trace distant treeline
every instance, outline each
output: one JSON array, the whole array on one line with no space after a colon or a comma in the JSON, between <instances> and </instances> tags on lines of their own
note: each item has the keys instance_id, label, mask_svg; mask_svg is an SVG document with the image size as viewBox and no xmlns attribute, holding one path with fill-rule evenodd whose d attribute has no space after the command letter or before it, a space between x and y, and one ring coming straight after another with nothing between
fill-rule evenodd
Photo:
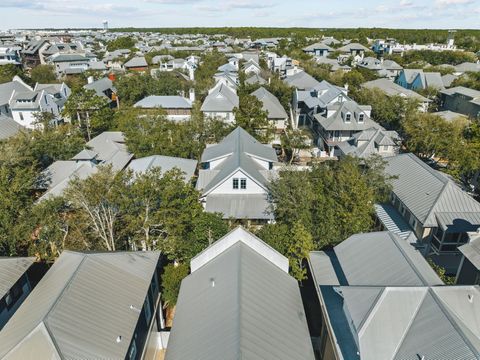
<instances>
[{"instance_id":1,"label":"distant treeline","mask_svg":"<svg viewBox=\"0 0 480 360\"><path fill-rule=\"evenodd\" d=\"M400 42L421 44L432 43L446 43L448 35L448 30L436 29L397 29L375 28L344 28L340 29L332 28L274 28L252 27L222 27L210 28L194 27L192 28L119 28L111 29L111 31L128 32L155 32L167 34L203 34L210 35L221 34L231 36L238 38L245 38L249 37L252 39L278 37L309 37L314 38L324 36L332 36L338 39L353 39L365 44L368 38L372 39L381 38L394 38ZM480 51L480 30L470 30L462 29L455 32L455 42L461 48L472 51Z\"/></svg>"}]
</instances>

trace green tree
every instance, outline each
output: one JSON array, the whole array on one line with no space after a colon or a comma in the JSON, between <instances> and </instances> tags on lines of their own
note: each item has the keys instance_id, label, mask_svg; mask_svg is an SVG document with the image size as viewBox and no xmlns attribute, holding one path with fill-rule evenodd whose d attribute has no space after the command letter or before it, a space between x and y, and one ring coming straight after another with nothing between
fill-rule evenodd
<instances>
[{"instance_id":1,"label":"green tree","mask_svg":"<svg viewBox=\"0 0 480 360\"><path fill-rule=\"evenodd\" d=\"M300 129L291 129L289 126L281 136L281 141L282 147L285 153L290 164L297 158L301 150L310 148L311 144L311 138L308 132L304 130Z\"/></svg>"},{"instance_id":2,"label":"green tree","mask_svg":"<svg viewBox=\"0 0 480 360\"><path fill-rule=\"evenodd\" d=\"M256 138L261 142L266 143L270 140L274 132L274 128L267 118L268 113L262 109L262 102L252 95L243 95L240 99L238 108L234 108L235 120L236 126L239 126Z\"/></svg>"},{"instance_id":3,"label":"green tree","mask_svg":"<svg viewBox=\"0 0 480 360\"><path fill-rule=\"evenodd\" d=\"M18 76L22 74L21 69L18 67L12 64L8 64L0 66L0 84L10 82L12 81L14 76L18 75Z\"/></svg>"},{"instance_id":4,"label":"green tree","mask_svg":"<svg viewBox=\"0 0 480 360\"><path fill-rule=\"evenodd\" d=\"M176 305L180 289L181 281L187 276L189 272L189 268L188 264L180 264L176 266L173 264L169 264L164 267L164 271L162 275L162 290L161 294L164 305L164 307L168 308L172 308Z\"/></svg>"},{"instance_id":5,"label":"green tree","mask_svg":"<svg viewBox=\"0 0 480 360\"><path fill-rule=\"evenodd\" d=\"M308 259L310 251L314 250L314 245L311 233L307 231L301 223L295 222L292 227L285 224L268 224L261 228L257 235L268 244L288 258L290 267L290 274L299 281L305 280L307 271L304 267L305 260Z\"/></svg>"},{"instance_id":6,"label":"green tree","mask_svg":"<svg viewBox=\"0 0 480 360\"><path fill-rule=\"evenodd\" d=\"M38 65L32 69L30 75L33 82L44 84L55 83L57 82L56 76L54 71L54 67L51 65Z\"/></svg>"},{"instance_id":7,"label":"green tree","mask_svg":"<svg viewBox=\"0 0 480 360\"><path fill-rule=\"evenodd\" d=\"M107 45L107 50L111 52L112 51L120 49L133 49L135 45L135 40L134 38L129 36L124 36L126 37L119 37L114 40L108 42Z\"/></svg>"},{"instance_id":8,"label":"green tree","mask_svg":"<svg viewBox=\"0 0 480 360\"><path fill-rule=\"evenodd\" d=\"M114 112L109 106L108 100L106 98L98 96L93 90L88 90L83 88L72 93L65 104L62 114L76 124L82 132L87 140L88 140L103 132L112 128Z\"/></svg>"}]
</instances>

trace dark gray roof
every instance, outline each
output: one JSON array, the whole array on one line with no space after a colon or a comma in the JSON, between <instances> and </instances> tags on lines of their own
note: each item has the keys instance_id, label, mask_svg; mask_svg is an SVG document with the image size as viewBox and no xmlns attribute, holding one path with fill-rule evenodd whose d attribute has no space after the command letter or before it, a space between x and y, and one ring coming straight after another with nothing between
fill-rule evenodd
<instances>
[{"instance_id":1,"label":"dark gray roof","mask_svg":"<svg viewBox=\"0 0 480 360\"><path fill-rule=\"evenodd\" d=\"M12 287L29 268L35 261L35 257L0 257L0 298L1 300Z\"/></svg>"},{"instance_id":2,"label":"dark gray roof","mask_svg":"<svg viewBox=\"0 0 480 360\"><path fill-rule=\"evenodd\" d=\"M397 235L390 232L374 232L354 235L345 240L334 248L334 251L349 285L378 286L410 286L433 285L443 285L442 281L425 260L421 254L408 243Z\"/></svg>"},{"instance_id":3,"label":"dark gray roof","mask_svg":"<svg viewBox=\"0 0 480 360\"><path fill-rule=\"evenodd\" d=\"M338 51L343 52L350 52L353 50L369 51L369 49L362 45L358 43L350 43L337 49Z\"/></svg>"},{"instance_id":4,"label":"dark gray roof","mask_svg":"<svg viewBox=\"0 0 480 360\"><path fill-rule=\"evenodd\" d=\"M192 102L188 99L181 96L156 96L152 95L145 98L141 100L134 104L134 107L147 108L153 108L176 109L192 109Z\"/></svg>"},{"instance_id":5,"label":"dark gray roof","mask_svg":"<svg viewBox=\"0 0 480 360\"><path fill-rule=\"evenodd\" d=\"M140 314L136 309L142 309L155 270L161 255L157 252L81 253L65 251L62 254L5 326L0 333L0 358L17 359L75 359L86 358L122 359L126 357ZM115 341L121 335L121 342Z\"/></svg>"},{"instance_id":6,"label":"dark gray roof","mask_svg":"<svg viewBox=\"0 0 480 360\"><path fill-rule=\"evenodd\" d=\"M441 173L433 169L424 163L414 155L409 153L387 158L386 173L398 177L392 181L393 191L396 195L413 214L424 227L438 227L437 215L440 213L455 213L458 221L462 221L464 212L466 217L468 213L480 213L480 204L465 192L458 187L454 182Z\"/></svg>"},{"instance_id":7,"label":"dark gray roof","mask_svg":"<svg viewBox=\"0 0 480 360\"><path fill-rule=\"evenodd\" d=\"M289 360L294 359L314 359L313 352L297 281L243 242L237 242L194 272L182 281L173 325L169 340L166 356L166 360L210 359L208 360L261 359Z\"/></svg>"},{"instance_id":8,"label":"dark gray roof","mask_svg":"<svg viewBox=\"0 0 480 360\"><path fill-rule=\"evenodd\" d=\"M287 119L287 114L285 110L278 99L271 93L261 86L260 88L255 91L251 94L263 103L262 109L268 112L268 119Z\"/></svg>"},{"instance_id":9,"label":"dark gray roof","mask_svg":"<svg viewBox=\"0 0 480 360\"><path fill-rule=\"evenodd\" d=\"M321 50L334 51L333 49L324 43L322 42L319 42L315 43L303 48L303 51L308 52L313 52L316 50Z\"/></svg>"}]
</instances>

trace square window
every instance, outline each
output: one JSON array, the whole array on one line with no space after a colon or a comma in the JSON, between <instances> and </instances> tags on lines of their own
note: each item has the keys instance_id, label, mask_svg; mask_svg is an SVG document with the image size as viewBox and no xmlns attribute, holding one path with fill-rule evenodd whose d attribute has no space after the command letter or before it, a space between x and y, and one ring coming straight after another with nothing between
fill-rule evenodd
<instances>
[{"instance_id":1,"label":"square window","mask_svg":"<svg viewBox=\"0 0 480 360\"><path fill-rule=\"evenodd\" d=\"M242 178L240 181L240 188L242 189L246 189L246 185L247 181L245 178Z\"/></svg>"},{"instance_id":2,"label":"square window","mask_svg":"<svg viewBox=\"0 0 480 360\"><path fill-rule=\"evenodd\" d=\"M348 112L345 116L345 122L350 122L351 120L351 114L349 113Z\"/></svg>"},{"instance_id":3,"label":"square window","mask_svg":"<svg viewBox=\"0 0 480 360\"><path fill-rule=\"evenodd\" d=\"M233 178L233 189L239 189L239 179L237 178Z\"/></svg>"},{"instance_id":4,"label":"square window","mask_svg":"<svg viewBox=\"0 0 480 360\"><path fill-rule=\"evenodd\" d=\"M359 121L358 119L359 123L363 123L364 121L364 114L359 114Z\"/></svg>"}]
</instances>

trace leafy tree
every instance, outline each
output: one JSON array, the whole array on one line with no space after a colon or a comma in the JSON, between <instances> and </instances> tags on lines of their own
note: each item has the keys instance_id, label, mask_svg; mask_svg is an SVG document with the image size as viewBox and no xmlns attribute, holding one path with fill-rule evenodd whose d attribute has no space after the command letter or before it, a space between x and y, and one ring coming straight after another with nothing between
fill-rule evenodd
<instances>
[{"instance_id":1,"label":"leafy tree","mask_svg":"<svg viewBox=\"0 0 480 360\"><path fill-rule=\"evenodd\" d=\"M370 231L373 226L373 205L377 199L381 198L387 187L388 179L382 172L382 167L378 165L368 170L364 170L364 165L359 158L346 157L336 162L331 161L315 165L311 171L305 171L285 170L280 173L280 177L269 184L274 214L278 224L287 224L291 228L297 221L301 224L312 234L315 248L319 249L333 245L356 233ZM374 176L370 181L367 176Z\"/></svg>"},{"instance_id":2,"label":"leafy tree","mask_svg":"<svg viewBox=\"0 0 480 360\"><path fill-rule=\"evenodd\" d=\"M124 172L119 173L115 173L111 166L99 166L96 173L84 180L78 178L71 181L68 187L65 191L65 197L68 198L72 210L76 213L77 221L81 222L87 226L89 232L88 236L87 248L101 249L113 251L124 248L120 242L117 234L121 226L121 208L123 199L127 192L126 186L131 178L129 174Z\"/></svg>"},{"instance_id":3,"label":"leafy tree","mask_svg":"<svg viewBox=\"0 0 480 360\"><path fill-rule=\"evenodd\" d=\"M456 86L462 86L466 87L480 91L480 72L468 72L462 76L454 81L451 87Z\"/></svg>"},{"instance_id":4,"label":"leafy tree","mask_svg":"<svg viewBox=\"0 0 480 360\"><path fill-rule=\"evenodd\" d=\"M146 97L152 95L178 95L183 92L184 94L188 91L191 84L174 72L158 72L155 78L147 74L137 74L121 76L115 83L118 95L123 105L132 105Z\"/></svg>"},{"instance_id":5,"label":"leafy tree","mask_svg":"<svg viewBox=\"0 0 480 360\"><path fill-rule=\"evenodd\" d=\"M305 260L309 257L309 252L313 250L314 246L311 235L300 222L295 222L291 228L285 224L268 224L261 228L257 235L268 244L281 253L289 259L290 271L291 275L299 281L306 279L306 270L303 265Z\"/></svg>"},{"instance_id":6,"label":"leafy tree","mask_svg":"<svg viewBox=\"0 0 480 360\"><path fill-rule=\"evenodd\" d=\"M111 52L112 51L120 49L133 49L135 45L135 40L134 38L129 36L124 36L126 37L119 37L114 40L108 42L107 45L107 50Z\"/></svg>"},{"instance_id":7,"label":"leafy tree","mask_svg":"<svg viewBox=\"0 0 480 360\"><path fill-rule=\"evenodd\" d=\"M199 66L195 72L195 91L198 96L200 101L203 101L208 94L208 90L214 86L215 82L213 76L217 71L218 67L226 63L227 59L223 53L219 53L215 48L213 51L206 54L202 56L201 62Z\"/></svg>"},{"instance_id":8,"label":"leafy tree","mask_svg":"<svg viewBox=\"0 0 480 360\"><path fill-rule=\"evenodd\" d=\"M270 78L269 84L263 86L276 97L277 97L282 105L287 111L291 108L292 100L294 89L291 87L281 79L277 73Z\"/></svg>"},{"instance_id":9,"label":"leafy tree","mask_svg":"<svg viewBox=\"0 0 480 360\"><path fill-rule=\"evenodd\" d=\"M53 66L51 65L38 65L32 69L30 75L33 82L46 84L51 83L56 83L57 81Z\"/></svg>"},{"instance_id":10,"label":"leafy tree","mask_svg":"<svg viewBox=\"0 0 480 360\"><path fill-rule=\"evenodd\" d=\"M446 271L445 268L434 263L432 259L427 259L427 260L429 264L445 284L446 285L454 285L455 283L455 277L446 275Z\"/></svg>"},{"instance_id":11,"label":"leafy tree","mask_svg":"<svg viewBox=\"0 0 480 360\"><path fill-rule=\"evenodd\" d=\"M109 105L108 100L95 94L94 90L88 90L83 88L72 93L65 104L63 111L63 115L67 117L80 128L86 139L88 140L105 131L110 129L113 125L113 112Z\"/></svg>"},{"instance_id":12,"label":"leafy tree","mask_svg":"<svg viewBox=\"0 0 480 360\"><path fill-rule=\"evenodd\" d=\"M281 141L282 147L288 159L290 164L297 158L301 150L310 148L311 139L309 135L305 130L299 129L295 129L287 128L281 136Z\"/></svg>"},{"instance_id":13,"label":"leafy tree","mask_svg":"<svg viewBox=\"0 0 480 360\"><path fill-rule=\"evenodd\" d=\"M372 118L381 125L388 129L401 131L402 123L406 115L416 111L418 107L418 102L411 99L406 99L400 96L387 96L384 92L379 89L368 89L364 88L357 91L352 91L350 94L354 100L361 104L367 104L372 106Z\"/></svg>"},{"instance_id":14,"label":"leafy tree","mask_svg":"<svg viewBox=\"0 0 480 360\"><path fill-rule=\"evenodd\" d=\"M12 64L8 64L0 66L0 84L5 83L12 81L13 77L16 75L21 75L22 73L19 67L16 66Z\"/></svg>"},{"instance_id":15,"label":"leafy tree","mask_svg":"<svg viewBox=\"0 0 480 360\"><path fill-rule=\"evenodd\" d=\"M234 108L236 126L239 126L262 142L266 143L270 140L273 134L274 130L267 117L267 112L263 110L261 101L252 95L243 95L240 99L238 108Z\"/></svg>"},{"instance_id":16,"label":"leafy tree","mask_svg":"<svg viewBox=\"0 0 480 360\"><path fill-rule=\"evenodd\" d=\"M162 280L162 292L161 294L164 305L164 307L173 308L176 304L178 297L180 289L181 281L187 276L189 272L189 268L188 264L181 264L177 265L169 264L164 267L164 271L161 278Z\"/></svg>"}]
</instances>

